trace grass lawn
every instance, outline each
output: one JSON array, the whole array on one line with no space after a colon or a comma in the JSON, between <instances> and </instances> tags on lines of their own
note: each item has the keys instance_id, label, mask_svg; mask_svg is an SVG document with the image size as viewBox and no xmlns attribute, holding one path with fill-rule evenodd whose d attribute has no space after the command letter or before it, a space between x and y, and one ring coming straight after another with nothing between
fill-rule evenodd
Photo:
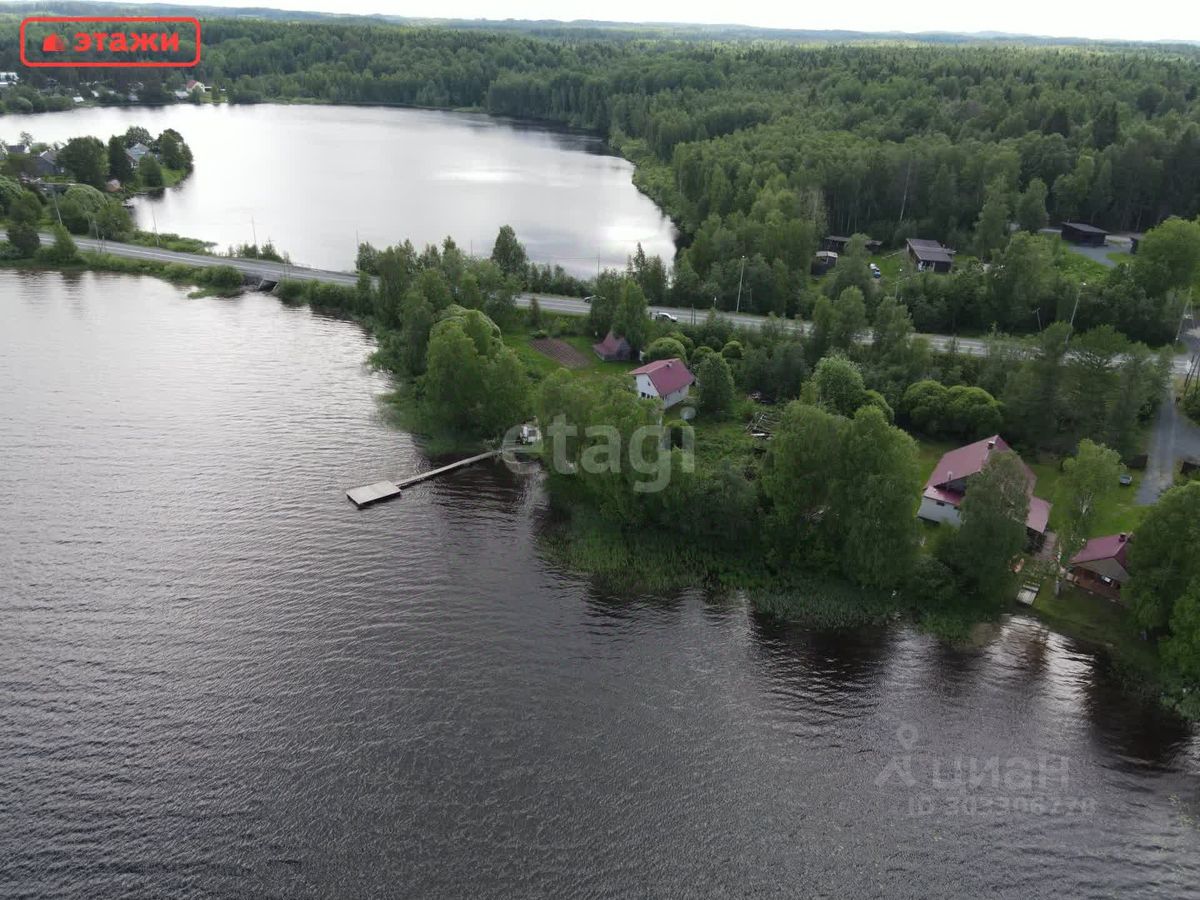
<instances>
[{"instance_id":1,"label":"grass lawn","mask_svg":"<svg viewBox=\"0 0 1200 900\"><path fill-rule=\"evenodd\" d=\"M1069 585L1064 585L1059 595L1054 597L1052 584L1046 584L1033 604L1034 611L1046 621L1067 634L1084 640L1102 644L1115 650L1121 659L1148 673L1157 672L1158 656L1154 645L1141 639L1139 629L1130 612L1125 606L1087 593Z\"/></svg>"},{"instance_id":2,"label":"grass lawn","mask_svg":"<svg viewBox=\"0 0 1200 900\"><path fill-rule=\"evenodd\" d=\"M695 452L698 467L706 465L714 465L724 459L728 459L733 462L750 460L754 455L754 440L746 430L745 422L738 418L716 421L707 420L701 415L694 421L696 441Z\"/></svg>"},{"instance_id":3,"label":"grass lawn","mask_svg":"<svg viewBox=\"0 0 1200 900\"><path fill-rule=\"evenodd\" d=\"M560 363L531 347L532 333L527 327L514 327L503 334L504 343L513 350L521 361L529 377L535 381L540 381L555 371L564 368ZM589 364L585 367L569 370L579 377L595 379L607 376L621 376L636 366L633 362L607 362L599 359L592 349L592 340L586 336L564 335L558 338L577 349L588 358Z\"/></svg>"},{"instance_id":4,"label":"grass lawn","mask_svg":"<svg viewBox=\"0 0 1200 900\"><path fill-rule=\"evenodd\" d=\"M1117 486L1113 493L1097 508L1093 537L1135 531L1150 507L1138 506L1135 501L1142 476L1141 472L1130 472L1134 482L1128 486ZM1056 489L1062 475L1058 459L1051 459L1033 462L1027 461L1038 478L1034 494L1043 499L1053 502ZM1052 530L1058 527L1057 513L1052 510L1050 524Z\"/></svg>"},{"instance_id":5,"label":"grass lawn","mask_svg":"<svg viewBox=\"0 0 1200 900\"><path fill-rule=\"evenodd\" d=\"M1065 276L1074 282L1094 281L1103 278L1108 269L1104 264L1081 254L1064 250L1056 259L1056 267Z\"/></svg>"},{"instance_id":6,"label":"grass lawn","mask_svg":"<svg viewBox=\"0 0 1200 900\"><path fill-rule=\"evenodd\" d=\"M918 444L922 483L926 482L935 469L938 462L945 453L961 445L956 442L948 441L940 441L914 437Z\"/></svg>"}]
</instances>

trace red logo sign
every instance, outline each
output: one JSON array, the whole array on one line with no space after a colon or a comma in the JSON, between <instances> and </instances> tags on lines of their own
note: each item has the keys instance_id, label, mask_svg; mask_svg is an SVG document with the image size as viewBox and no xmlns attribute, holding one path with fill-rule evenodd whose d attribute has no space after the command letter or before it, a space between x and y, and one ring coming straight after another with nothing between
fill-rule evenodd
<instances>
[{"instance_id":1,"label":"red logo sign","mask_svg":"<svg viewBox=\"0 0 1200 900\"><path fill-rule=\"evenodd\" d=\"M193 67L201 61L201 27L198 19L191 17L100 17L32 16L24 19L20 26L20 58L23 65L30 67Z\"/></svg>"}]
</instances>

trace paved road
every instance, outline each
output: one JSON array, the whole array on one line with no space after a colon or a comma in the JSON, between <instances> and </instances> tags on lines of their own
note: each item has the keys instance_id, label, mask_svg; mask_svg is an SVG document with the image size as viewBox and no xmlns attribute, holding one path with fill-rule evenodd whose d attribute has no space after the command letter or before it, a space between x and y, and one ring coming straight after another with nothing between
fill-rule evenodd
<instances>
[{"instance_id":1,"label":"paved road","mask_svg":"<svg viewBox=\"0 0 1200 900\"><path fill-rule=\"evenodd\" d=\"M81 237L75 237L75 243L82 250L107 253L115 256L200 267L231 266L247 274L277 279L310 280L339 284L352 285L357 284L357 274L317 269L259 260L232 258L178 252L149 247ZM53 243L53 235L41 234L43 243Z\"/></svg>"},{"instance_id":2,"label":"paved road","mask_svg":"<svg viewBox=\"0 0 1200 900\"><path fill-rule=\"evenodd\" d=\"M1170 385L1153 423L1148 450L1147 467L1138 490L1137 502L1142 505L1153 504L1162 492L1171 487L1180 462L1184 458L1200 459L1200 428L1183 413L1176 401L1175 385ZM1193 320L1190 327L1181 334L1190 353L1200 353L1200 326Z\"/></svg>"},{"instance_id":3,"label":"paved road","mask_svg":"<svg viewBox=\"0 0 1200 900\"><path fill-rule=\"evenodd\" d=\"M79 237L74 240L81 250L100 251L122 257L203 267L231 266L247 274L266 278L324 282L345 285L355 285L358 277L355 273L311 268L260 260L202 255ZM535 295L543 310L575 315L586 315L590 306L581 299L556 295L526 293L518 296L517 306L528 307ZM981 357L987 353L986 341L975 338L957 338L947 335L923 334L935 350L946 350L955 342L960 352ZM708 310L692 310L673 307L651 307L650 312L655 315L662 313L676 317L681 323L702 322ZM767 320L765 316L737 313L720 313L736 326L755 329L761 328ZM1175 362L1175 369L1180 375L1187 371L1187 357L1179 357ZM805 331L807 325L783 319L783 326ZM53 241L53 235L42 234L42 241L49 243Z\"/></svg>"}]
</instances>

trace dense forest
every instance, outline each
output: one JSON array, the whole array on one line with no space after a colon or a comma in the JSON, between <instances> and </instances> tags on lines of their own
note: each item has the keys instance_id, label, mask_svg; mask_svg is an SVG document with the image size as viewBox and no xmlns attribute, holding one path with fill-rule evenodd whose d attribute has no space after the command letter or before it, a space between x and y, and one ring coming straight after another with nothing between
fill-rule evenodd
<instances>
[{"instance_id":1,"label":"dense forest","mask_svg":"<svg viewBox=\"0 0 1200 900\"><path fill-rule=\"evenodd\" d=\"M1200 209L1200 51L1187 48L1153 49L1128 46L1046 47L982 44L946 46L914 43L826 44L541 38L522 34L381 25L216 19L205 22L203 63L194 75L223 89L235 104L290 99L482 109L498 114L542 119L598 131L638 165L637 182L671 214L681 229L681 246L668 287L649 292L653 302L732 308L742 287L749 310L794 315L811 309L807 272L819 238L826 233L865 233L895 248L911 235L937 239L963 253L962 277L905 285L904 296L920 328L1033 330L1073 301L1074 282L1047 288L1051 295L994 318L977 301L987 281L966 255L988 261L1005 253L1008 221L1035 229L1051 220L1080 219L1114 229L1145 230L1173 214L1191 220ZM1169 338L1176 305L1136 284L1093 283L1083 305L1091 309L1134 290L1133 304L1152 320L1131 328L1115 315L1093 321L1121 328L1140 340ZM36 89L44 74L31 71L25 87L7 91L5 107L27 112L51 101ZM155 75L117 69L106 86L123 91ZM15 40L0 40L0 68L15 68ZM158 96L157 85L145 84L142 96ZM64 84L84 74L57 72Z\"/></svg>"}]
</instances>

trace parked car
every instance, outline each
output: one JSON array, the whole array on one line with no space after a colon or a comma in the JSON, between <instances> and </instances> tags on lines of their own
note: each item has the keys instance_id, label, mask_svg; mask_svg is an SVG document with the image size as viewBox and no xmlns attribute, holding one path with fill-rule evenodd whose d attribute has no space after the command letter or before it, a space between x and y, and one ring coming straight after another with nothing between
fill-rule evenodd
<instances>
[{"instance_id":1,"label":"parked car","mask_svg":"<svg viewBox=\"0 0 1200 900\"><path fill-rule=\"evenodd\" d=\"M1122 473L1119 478L1119 482L1121 486L1128 486L1132 485L1133 479L1132 475L1128 473Z\"/></svg>"},{"instance_id":2,"label":"parked car","mask_svg":"<svg viewBox=\"0 0 1200 900\"><path fill-rule=\"evenodd\" d=\"M655 321L668 321L672 323L678 323L678 318L674 315L661 311L654 314Z\"/></svg>"},{"instance_id":3,"label":"parked car","mask_svg":"<svg viewBox=\"0 0 1200 900\"><path fill-rule=\"evenodd\" d=\"M882 273L879 267L875 263L870 263L869 267L873 278L878 279L882 278Z\"/></svg>"}]
</instances>

